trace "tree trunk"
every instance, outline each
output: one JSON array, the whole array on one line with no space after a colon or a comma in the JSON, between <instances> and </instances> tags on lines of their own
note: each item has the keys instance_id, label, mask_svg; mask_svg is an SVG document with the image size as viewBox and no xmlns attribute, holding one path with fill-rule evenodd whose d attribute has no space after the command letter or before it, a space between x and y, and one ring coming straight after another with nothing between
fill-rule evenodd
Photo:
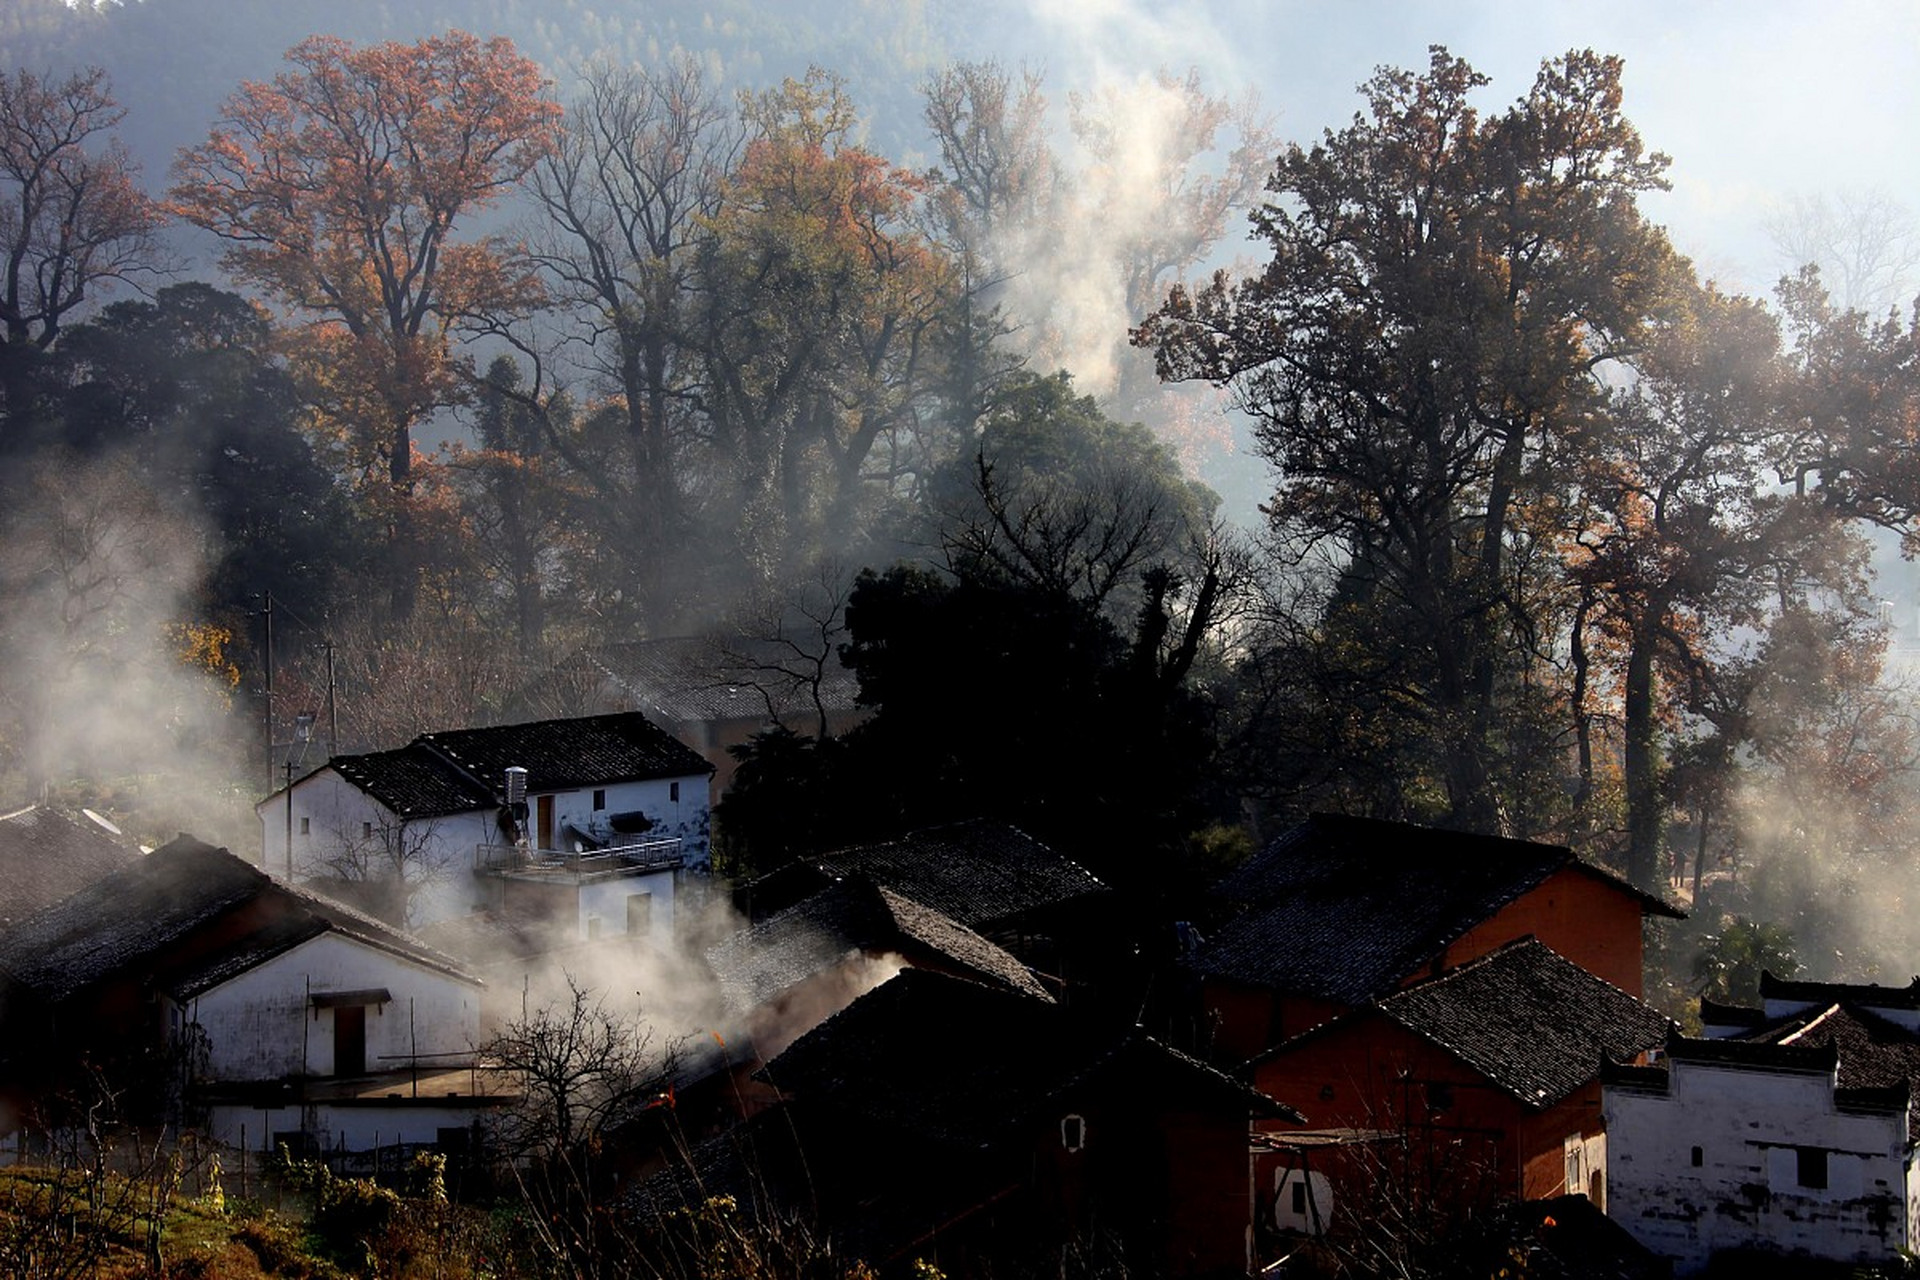
<instances>
[{"instance_id":1,"label":"tree trunk","mask_svg":"<svg viewBox=\"0 0 1920 1280\"><path fill-rule=\"evenodd\" d=\"M1627 824L1627 855L1628 879L1638 887L1651 892L1658 892L1663 828L1662 789L1656 737L1654 652L1656 643L1654 626L1644 621L1634 629L1630 643L1623 700L1623 729Z\"/></svg>"}]
</instances>

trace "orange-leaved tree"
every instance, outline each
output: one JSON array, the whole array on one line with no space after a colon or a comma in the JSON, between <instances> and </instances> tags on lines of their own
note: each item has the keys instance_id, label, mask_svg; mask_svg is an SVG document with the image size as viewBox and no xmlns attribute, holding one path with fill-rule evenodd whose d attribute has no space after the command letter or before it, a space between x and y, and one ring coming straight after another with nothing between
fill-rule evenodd
<instances>
[{"instance_id":1,"label":"orange-leaved tree","mask_svg":"<svg viewBox=\"0 0 1920 1280\"><path fill-rule=\"evenodd\" d=\"M407 498L412 489L412 428L450 397L456 382L451 333L463 318L529 306L538 299L538 284L514 247L497 236L455 241L456 222L498 200L547 151L558 114L539 68L501 37L486 42L458 31L418 41L357 47L337 38L313 36L288 52L289 69L269 83L246 82L227 103L207 142L180 154L170 207L224 241L226 269L312 320L305 343L333 384L323 399L350 408L347 421L333 423L355 469L371 479L383 470L397 500L396 545L405 557ZM410 571L404 558L395 603L411 607Z\"/></svg>"}]
</instances>

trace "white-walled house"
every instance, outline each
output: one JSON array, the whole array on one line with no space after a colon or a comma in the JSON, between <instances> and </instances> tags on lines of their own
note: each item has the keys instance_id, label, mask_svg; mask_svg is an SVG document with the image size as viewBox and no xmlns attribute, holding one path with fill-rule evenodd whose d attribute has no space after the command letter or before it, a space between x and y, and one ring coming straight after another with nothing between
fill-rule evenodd
<instances>
[{"instance_id":1,"label":"white-walled house","mask_svg":"<svg viewBox=\"0 0 1920 1280\"><path fill-rule=\"evenodd\" d=\"M485 910L541 914L580 938L670 932L680 875L710 865L710 820L707 779L712 766L638 712L425 734L397 750L334 757L325 766L260 802L264 868L278 878L315 882L341 892L399 889L383 899L384 914L419 927Z\"/></svg>"},{"instance_id":2,"label":"white-walled house","mask_svg":"<svg viewBox=\"0 0 1920 1280\"><path fill-rule=\"evenodd\" d=\"M1920 1067L1920 1039L1901 1024L1845 1002L1768 1002L1775 1015L1735 1020L1722 1011L1718 1037L1672 1038L1657 1066L1609 1069L1602 1094L1607 1142L1607 1213L1645 1246L1669 1259L1681 1276L1704 1268L1715 1254L1735 1249L1853 1264L1885 1263L1920 1244L1920 1197L1911 1080Z\"/></svg>"},{"instance_id":3,"label":"white-walled house","mask_svg":"<svg viewBox=\"0 0 1920 1280\"><path fill-rule=\"evenodd\" d=\"M80 1057L220 1141L265 1151L276 1141L298 1139L333 1149L442 1141L449 1131L466 1132L479 1111L511 1101L511 1091L483 1078L475 1060L483 982L457 962L351 907L273 880L232 854L184 836L20 923L0 941L0 1028L7 1085L31 1098Z\"/></svg>"}]
</instances>

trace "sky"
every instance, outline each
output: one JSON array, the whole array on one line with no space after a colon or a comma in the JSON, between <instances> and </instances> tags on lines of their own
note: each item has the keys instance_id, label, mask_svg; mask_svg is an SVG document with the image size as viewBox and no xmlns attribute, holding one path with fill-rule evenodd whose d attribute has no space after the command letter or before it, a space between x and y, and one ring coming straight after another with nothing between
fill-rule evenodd
<instances>
[{"instance_id":1,"label":"sky","mask_svg":"<svg viewBox=\"0 0 1920 1280\"><path fill-rule=\"evenodd\" d=\"M1027 7L1050 83L1070 83L1100 74L1131 74L1155 65L1198 66L1216 89L1256 85L1285 138L1306 142L1349 121L1360 103L1354 88L1380 65L1424 68L1429 44L1442 44L1492 78L1485 105L1498 108L1525 93L1542 58L1577 47L1625 58L1626 112L1650 147L1671 155L1673 191L1644 205L1706 274L1741 292L1766 292L1781 272L1765 222L1797 195L1878 191L1920 214L1920 5L1908 0L1717 3L1651 0L1468 2L1180 0L1150 6L1115 0L1031 0Z\"/></svg>"}]
</instances>

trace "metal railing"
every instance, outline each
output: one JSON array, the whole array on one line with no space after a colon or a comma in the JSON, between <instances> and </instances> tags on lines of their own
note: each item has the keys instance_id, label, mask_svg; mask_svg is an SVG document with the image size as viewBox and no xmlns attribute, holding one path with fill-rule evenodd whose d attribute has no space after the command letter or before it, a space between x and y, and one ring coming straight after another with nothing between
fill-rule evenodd
<instances>
[{"instance_id":1,"label":"metal railing","mask_svg":"<svg viewBox=\"0 0 1920 1280\"><path fill-rule=\"evenodd\" d=\"M568 876L623 872L640 872L678 869L684 865L684 853L680 839L653 839L614 845L606 848L576 852L532 848L524 845L482 844L476 846L475 871L491 873Z\"/></svg>"}]
</instances>

